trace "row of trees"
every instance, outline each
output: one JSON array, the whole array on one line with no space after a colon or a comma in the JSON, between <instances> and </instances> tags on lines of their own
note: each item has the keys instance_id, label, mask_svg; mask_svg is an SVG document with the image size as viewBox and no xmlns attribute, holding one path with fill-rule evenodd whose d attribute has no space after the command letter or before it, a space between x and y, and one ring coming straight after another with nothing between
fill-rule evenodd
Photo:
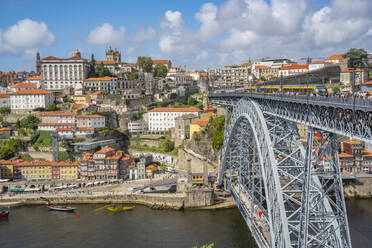
<instances>
[{"instance_id":1,"label":"row of trees","mask_svg":"<svg viewBox=\"0 0 372 248\"><path fill-rule=\"evenodd\" d=\"M143 70L144 72L148 72L149 73L153 72L155 77L162 77L162 78L166 77L168 70L166 66L162 64L156 64L155 68L154 66L153 68L153 61L151 57L139 56L137 59L137 66Z\"/></svg>"},{"instance_id":2,"label":"row of trees","mask_svg":"<svg viewBox=\"0 0 372 248\"><path fill-rule=\"evenodd\" d=\"M369 59L368 56L368 52L363 49L351 48L344 56L345 58L349 58L349 65L352 67L366 67L368 64Z\"/></svg>"},{"instance_id":3,"label":"row of trees","mask_svg":"<svg viewBox=\"0 0 372 248\"><path fill-rule=\"evenodd\" d=\"M92 54L91 59L89 63L90 63L90 67L88 72L88 76L89 78L94 77L103 77L107 76L116 77L115 75L111 73L109 69L103 66L105 65L101 64L97 64L95 58L94 59L94 54Z\"/></svg>"}]
</instances>

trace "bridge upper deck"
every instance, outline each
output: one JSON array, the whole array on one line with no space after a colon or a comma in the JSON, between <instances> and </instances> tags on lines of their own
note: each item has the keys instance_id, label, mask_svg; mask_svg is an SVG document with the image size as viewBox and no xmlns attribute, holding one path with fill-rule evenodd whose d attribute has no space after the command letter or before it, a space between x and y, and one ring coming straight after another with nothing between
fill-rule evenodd
<instances>
[{"instance_id":1,"label":"bridge upper deck","mask_svg":"<svg viewBox=\"0 0 372 248\"><path fill-rule=\"evenodd\" d=\"M244 97L247 97L257 99L265 99L286 102L290 102L309 105L316 105L321 106L338 108L345 109L350 109L355 111L372 112L372 100L369 100L356 97L341 98L320 96L294 96L279 94L266 94L243 92L233 92L229 93L209 93L208 97L212 99L215 98L219 99L224 98L228 98L238 100Z\"/></svg>"}]
</instances>

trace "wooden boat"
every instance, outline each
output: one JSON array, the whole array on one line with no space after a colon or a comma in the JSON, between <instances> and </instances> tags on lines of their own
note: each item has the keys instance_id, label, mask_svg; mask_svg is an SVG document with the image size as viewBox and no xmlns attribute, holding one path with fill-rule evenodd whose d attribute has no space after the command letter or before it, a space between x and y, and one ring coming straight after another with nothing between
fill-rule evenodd
<instances>
[{"instance_id":1,"label":"wooden boat","mask_svg":"<svg viewBox=\"0 0 372 248\"><path fill-rule=\"evenodd\" d=\"M47 205L46 207L50 210L57 211L68 212L72 212L76 209L75 208L60 206L55 206Z\"/></svg>"},{"instance_id":2,"label":"wooden boat","mask_svg":"<svg viewBox=\"0 0 372 248\"><path fill-rule=\"evenodd\" d=\"M8 219L10 212L8 211L1 211L0 214L0 219Z\"/></svg>"},{"instance_id":3,"label":"wooden boat","mask_svg":"<svg viewBox=\"0 0 372 248\"><path fill-rule=\"evenodd\" d=\"M113 206L115 207L106 207L106 209L112 212L118 212L129 211L133 209L135 207L125 207L117 206L119 207Z\"/></svg>"}]
</instances>

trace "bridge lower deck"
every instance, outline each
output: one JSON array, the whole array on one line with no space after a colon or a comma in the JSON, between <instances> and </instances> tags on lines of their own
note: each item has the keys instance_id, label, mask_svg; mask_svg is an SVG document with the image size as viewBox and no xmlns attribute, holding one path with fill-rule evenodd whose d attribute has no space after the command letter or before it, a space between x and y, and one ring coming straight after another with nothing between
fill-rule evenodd
<instances>
[{"instance_id":1,"label":"bridge lower deck","mask_svg":"<svg viewBox=\"0 0 372 248\"><path fill-rule=\"evenodd\" d=\"M252 206L250 198L248 193L242 188L239 189L238 185L232 185L230 188L233 196L236 202L238 207L244 218L247 224L259 247L271 247L271 242L270 231L268 223L265 219L263 215L258 214L260 210L256 208L252 211ZM239 202L237 202L240 201L240 205Z\"/></svg>"}]
</instances>

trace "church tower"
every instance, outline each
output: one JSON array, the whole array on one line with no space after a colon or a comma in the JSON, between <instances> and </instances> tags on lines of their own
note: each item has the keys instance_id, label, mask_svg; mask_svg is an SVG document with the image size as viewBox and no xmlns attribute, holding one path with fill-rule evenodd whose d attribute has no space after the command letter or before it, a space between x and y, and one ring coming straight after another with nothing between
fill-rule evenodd
<instances>
[{"instance_id":1,"label":"church tower","mask_svg":"<svg viewBox=\"0 0 372 248\"><path fill-rule=\"evenodd\" d=\"M74 56L81 57L81 53L78 48L74 51Z\"/></svg>"},{"instance_id":2,"label":"church tower","mask_svg":"<svg viewBox=\"0 0 372 248\"><path fill-rule=\"evenodd\" d=\"M115 47L114 51L110 46L108 50L106 52L106 61L114 61L116 63L120 63L121 61L121 54Z\"/></svg>"},{"instance_id":3,"label":"church tower","mask_svg":"<svg viewBox=\"0 0 372 248\"><path fill-rule=\"evenodd\" d=\"M36 56L36 71L39 75L41 72L41 62L40 55L39 51L37 51Z\"/></svg>"}]
</instances>

